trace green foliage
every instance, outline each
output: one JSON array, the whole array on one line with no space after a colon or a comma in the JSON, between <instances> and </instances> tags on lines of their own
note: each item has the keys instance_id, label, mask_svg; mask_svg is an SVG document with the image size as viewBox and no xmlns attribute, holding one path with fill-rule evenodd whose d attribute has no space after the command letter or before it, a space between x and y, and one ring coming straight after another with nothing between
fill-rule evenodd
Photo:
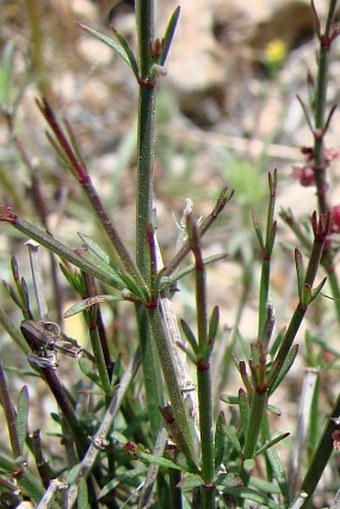
<instances>
[{"instance_id":1,"label":"green foliage","mask_svg":"<svg viewBox=\"0 0 340 509\"><path fill-rule=\"evenodd\" d=\"M16 256L11 258L11 281L3 281L6 309L0 308L1 327L13 340L13 352L22 351L30 367L30 381L43 381L58 410L42 416L44 436L30 428L30 416L40 417L43 393L36 384L31 390L9 366L0 366L0 401L8 435L0 440L0 503L11 508L27 499L41 508L76 507L80 509L112 507L219 509L223 507L285 509L307 506L338 442L340 398L336 398L321 434L318 418L321 384L316 382L310 408L310 436L303 435L305 415L293 427L298 455L309 443L316 451L290 470L289 458L280 459L289 433L278 430L274 421L281 411L270 400L286 381L298 353L298 337L310 306L318 305L326 279L316 282L321 265L330 278L335 303L338 299L338 283L330 268L335 258L328 239L332 231L331 214L324 201L324 174L316 179L320 213L314 212L307 232L297 224L291 211L280 213L304 249L295 248L296 302L284 328L274 335L275 312L271 299L274 250L278 233L275 208L279 183L276 170L268 173L268 183L264 186L263 161L253 162L237 157L222 157L221 172L224 181L236 191L232 213L239 231L225 242L235 262L238 255L242 273L239 283L241 290L233 342L234 356L223 355L223 362L217 363L223 347L221 306L211 305L208 290L210 265L225 259L226 253L204 256L204 236L232 199L234 192L224 187L210 213L197 221L191 210L184 211L175 252L163 267L163 259L169 256L158 242L154 205L155 113L157 90L171 46L180 12L178 7L170 17L162 39L155 38L154 0L136 1L136 47L122 34L114 29L115 40L80 22L81 29L109 47L126 62L138 87L135 256L117 229L115 213L109 210L93 182L80 143L67 120L60 121L46 97L36 102L49 128L47 137L60 162L84 192L89 213L94 217L105 241L80 233L72 246L50 233L46 219L41 209L41 227L23 217L7 203L0 204L0 220L39 244L24 278ZM20 93L13 97L11 86L15 45L10 42L5 46L0 64L0 101L11 135ZM315 127L323 132L314 133L315 164L326 161L322 140L333 116L324 117L327 68L321 60L315 99ZM325 338L306 333L306 364L329 373L335 367L339 352L329 349ZM195 311L195 324L187 316L178 319L172 304L179 284L190 277L194 282L192 307ZM258 319L249 338L237 331L250 289L257 296ZM237 370L239 388L215 401L215 391L226 375L215 371L215 361L223 373L231 368L232 359ZM324 35L316 24L323 57L327 57L336 29L333 25L335 2L331 1ZM49 294L42 280L42 267L54 282L54 300L50 306L57 321L49 320L42 304ZM80 337L78 325L75 330L75 339L61 330L62 317L83 322L87 337ZM61 318L62 292L74 295ZM252 285L251 271L255 261L260 270L259 284ZM51 253L48 270L39 256L42 250ZM59 262L64 286L58 287L56 258ZM34 173L28 159L23 158L33 181ZM303 478L301 487L295 485L295 478ZM277 61L267 61L276 70ZM32 277L33 288L26 281Z\"/></svg>"}]
</instances>

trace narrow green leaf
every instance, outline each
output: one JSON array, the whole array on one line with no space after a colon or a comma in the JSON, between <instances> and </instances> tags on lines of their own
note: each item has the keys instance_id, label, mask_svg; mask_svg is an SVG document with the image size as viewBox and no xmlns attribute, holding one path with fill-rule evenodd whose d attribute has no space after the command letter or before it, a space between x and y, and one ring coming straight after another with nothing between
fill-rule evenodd
<instances>
[{"instance_id":1,"label":"narrow green leaf","mask_svg":"<svg viewBox=\"0 0 340 509\"><path fill-rule=\"evenodd\" d=\"M21 489L20 491L28 495L34 502L38 503L42 498L45 492L45 489L40 482L37 476L28 469L24 472L23 476L18 479L18 483Z\"/></svg>"},{"instance_id":2,"label":"narrow green leaf","mask_svg":"<svg viewBox=\"0 0 340 509\"><path fill-rule=\"evenodd\" d=\"M286 501L288 501L289 497L288 485L286 477L286 470L275 449L271 448L266 451L266 455L272 468L274 477L275 478Z\"/></svg>"},{"instance_id":3,"label":"narrow green leaf","mask_svg":"<svg viewBox=\"0 0 340 509\"><path fill-rule=\"evenodd\" d=\"M59 266L64 276L71 287L72 288L80 295L82 295L86 294L86 291L84 279L79 271L75 271L73 266L71 270L66 264L60 262Z\"/></svg>"},{"instance_id":4,"label":"narrow green leaf","mask_svg":"<svg viewBox=\"0 0 340 509\"><path fill-rule=\"evenodd\" d=\"M49 143L54 151L57 157L64 168L65 169L69 171L73 174L74 174L74 170L72 166L69 161L69 160L64 151L60 146L59 144L50 132L47 131L46 134L47 139Z\"/></svg>"},{"instance_id":5,"label":"narrow green leaf","mask_svg":"<svg viewBox=\"0 0 340 509\"><path fill-rule=\"evenodd\" d=\"M33 224L18 216L17 215L13 226L22 233L34 240L65 260L70 262L85 272L86 272L114 287L122 289L122 285L119 286L119 282L117 282L117 278L112 276L112 267L105 265L102 271L99 267L98 258L92 255L93 264L87 261L85 253L81 256L64 244L43 230L37 227ZM91 254L88 251L87 254Z\"/></svg>"},{"instance_id":6,"label":"narrow green leaf","mask_svg":"<svg viewBox=\"0 0 340 509\"><path fill-rule=\"evenodd\" d=\"M232 447L239 454L243 453L242 452L242 448L240 443L237 437L236 430L233 426L228 426L225 431L226 433L226 439Z\"/></svg>"},{"instance_id":7,"label":"narrow green leaf","mask_svg":"<svg viewBox=\"0 0 340 509\"><path fill-rule=\"evenodd\" d=\"M272 224L272 228L271 226L268 242L268 252L271 253L272 253L275 241L277 230L277 223L275 220Z\"/></svg>"},{"instance_id":8,"label":"narrow green leaf","mask_svg":"<svg viewBox=\"0 0 340 509\"><path fill-rule=\"evenodd\" d=\"M238 395L238 401L242 426L243 431L247 430L250 412L250 408L249 401L248 397L246 393L243 389L240 389Z\"/></svg>"},{"instance_id":9,"label":"narrow green leaf","mask_svg":"<svg viewBox=\"0 0 340 509\"><path fill-rule=\"evenodd\" d=\"M257 218L257 216L254 211L252 214L253 225L259 242L259 244L262 252L263 252L265 248L265 246L262 232Z\"/></svg>"},{"instance_id":10,"label":"narrow green leaf","mask_svg":"<svg viewBox=\"0 0 340 509\"><path fill-rule=\"evenodd\" d=\"M222 463L224 454L225 447L226 433L225 435L226 421L225 416L223 411L221 411L218 416L216 421L215 438L215 468L217 471Z\"/></svg>"},{"instance_id":11,"label":"narrow green leaf","mask_svg":"<svg viewBox=\"0 0 340 509\"><path fill-rule=\"evenodd\" d=\"M279 487L275 484L269 481L255 477L252 477L250 482L251 486L256 488L264 493L273 494L278 494L281 492L280 491Z\"/></svg>"},{"instance_id":12,"label":"narrow green leaf","mask_svg":"<svg viewBox=\"0 0 340 509\"><path fill-rule=\"evenodd\" d=\"M15 44L12 39L7 41L4 47L0 64L0 106L6 106L10 105L10 97L12 88L11 83L11 77L13 69L13 59L15 48Z\"/></svg>"},{"instance_id":13,"label":"narrow green leaf","mask_svg":"<svg viewBox=\"0 0 340 509\"><path fill-rule=\"evenodd\" d=\"M257 456L261 455L264 451L266 451L271 448L278 443L289 436L290 434L290 432L286 432L282 434L281 434L273 439L268 441L262 446L258 449L256 450L255 455Z\"/></svg>"},{"instance_id":14,"label":"narrow green leaf","mask_svg":"<svg viewBox=\"0 0 340 509\"><path fill-rule=\"evenodd\" d=\"M127 289L131 292L132 296L136 298L138 300L144 302L148 301L149 297L144 293L146 293L144 287L139 284L134 277L122 269L122 270L119 271L119 276L123 282L124 286L123 290ZM128 295L127 295L125 300L129 300Z\"/></svg>"},{"instance_id":15,"label":"narrow green leaf","mask_svg":"<svg viewBox=\"0 0 340 509\"><path fill-rule=\"evenodd\" d=\"M323 288L327 280L327 277L325 277L317 286L316 288L312 290L311 296L308 304L310 304L319 294Z\"/></svg>"},{"instance_id":16,"label":"narrow green leaf","mask_svg":"<svg viewBox=\"0 0 340 509\"><path fill-rule=\"evenodd\" d=\"M180 13L180 7L178 6L173 13L169 21L164 37L163 47L161 56L159 61L160 65L164 66L170 49L176 28L178 21Z\"/></svg>"},{"instance_id":17,"label":"narrow green leaf","mask_svg":"<svg viewBox=\"0 0 340 509\"><path fill-rule=\"evenodd\" d=\"M88 249L83 251L78 251L79 257L87 263L87 264L92 266L111 279L111 286L119 290L125 289L125 285L120 276L115 269L113 269L111 265L98 258L98 256Z\"/></svg>"},{"instance_id":18,"label":"narrow green leaf","mask_svg":"<svg viewBox=\"0 0 340 509\"><path fill-rule=\"evenodd\" d=\"M28 345L24 339L20 329L17 328L11 320L7 312L0 306L0 324L6 331L25 355L28 355L31 351Z\"/></svg>"},{"instance_id":19,"label":"narrow green leaf","mask_svg":"<svg viewBox=\"0 0 340 509\"><path fill-rule=\"evenodd\" d=\"M17 435L20 454L23 454L24 445L27 433L28 425L28 417L29 399L28 390L27 386L23 386L20 392L18 402L17 408L16 425L15 423Z\"/></svg>"},{"instance_id":20,"label":"narrow green leaf","mask_svg":"<svg viewBox=\"0 0 340 509\"><path fill-rule=\"evenodd\" d=\"M109 37L97 31L82 23L77 22L78 26L83 30L89 34L93 36L105 44L120 55L120 56L131 68L131 63L128 55L123 47L119 44Z\"/></svg>"},{"instance_id":21,"label":"narrow green leaf","mask_svg":"<svg viewBox=\"0 0 340 509\"><path fill-rule=\"evenodd\" d=\"M219 474L217 477L216 481L216 485L222 489L223 491L230 492L231 489L239 488L243 486L243 483L241 478L237 475L233 473L228 473L226 474Z\"/></svg>"},{"instance_id":22,"label":"narrow green leaf","mask_svg":"<svg viewBox=\"0 0 340 509\"><path fill-rule=\"evenodd\" d=\"M98 295L93 297L87 298L77 303L69 308L64 314L64 318L68 318L82 312L92 306L97 304L115 302L120 302L124 300L121 296L105 295Z\"/></svg>"},{"instance_id":23,"label":"narrow green leaf","mask_svg":"<svg viewBox=\"0 0 340 509\"><path fill-rule=\"evenodd\" d=\"M204 485L204 481L199 475L195 474L188 474L178 483L178 487L182 489L184 491L192 490L199 487Z\"/></svg>"},{"instance_id":24,"label":"narrow green leaf","mask_svg":"<svg viewBox=\"0 0 340 509\"><path fill-rule=\"evenodd\" d=\"M274 358L276 354L277 353L283 338L286 330L286 328L282 328L277 335L270 349L270 354L271 358Z\"/></svg>"},{"instance_id":25,"label":"narrow green leaf","mask_svg":"<svg viewBox=\"0 0 340 509\"><path fill-rule=\"evenodd\" d=\"M19 297L15 291L12 285L3 280L2 283L4 287L4 288L14 302L20 309L22 308L22 304Z\"/></svg>"},{"instance_id":26,"label":"narrow green leaf","mask_svg":"<svg viewBox=\"0 0 340 509\"><path fill-rule=\"evenodd\" d=\"M303 289L304 282L305 278L305 272L303 260L301 251L297 248L295 250L295 261L297 277L298 289L298 293L300 301L302 301Z\"/></svg>"},{"instance_id":27,"label":"narrow green leaf","mask_svg":"<svg viewBox=\"0 0 340 509\"><path fill-rule=\"evenodd\" d=\"M79 232L78 231L78 235L82 241L85 246L94 254L105 263L109 265L110 263L110 258L106 252L94 241L88 236Z\"/></svg>"},{"instance_id":28,"label":"narrow green leaf","mask_svg":"<svg viewBox=\"0 0 340 509\"><path fill-rule=\"evenodd\" d=\"M74 152L79 162L85 167L86 167L86 165L81 149L74 133L71 127L71 126L67 120L64 120L64 123L65 129L67 133L69 141Z\"/></svg>"},{"instance_id":29,"label":"narrow green leaf","mask_svg":"<svg viewBox=\"0 0 340 509\"><path fill-rule=\"evenodd\" d=\"M192 349L195 354L198 354L199 349L197 340L192 330L188 324L187 322L182 319L181 318L180 322L183 332L190 345Z\"/></svg>"},{"instance_id":30,"label":"narrow green leaf","mask_svg":"<svg viewBox=\"0 0 340 509\"><path fill-rule=\"evenodd\" d=\"M193 353L191 349L187 348L183 343L179 342L177 342L177 346L184 352L192 363L192 364L196 366L197 362L197 358L195 354Z\"/></svg>"},{"instance_id":31,"label":"narrow green leaf","mask_svg":"<svg viewBox=\"0 0 340 509\"><path fill-rule=\"evenodd\" d=\"M277 406L270 404L267 405L267 410L273 414L277 416L281 416L282 414L282 412Z\"/></svg>"},{"instance_id":32,"label":"narrow green leaf","mask_svg":"<svg viewBox=\"0 0 340 509\"><path fill-rule=\"evenodd\" d=\"M252 501L264 508L269 509L282 509L282 507L270 501L267 494L259 492L250 488L244 487L246 488L241 488L238 492L238 496L248 502L248 507L250 501Z\"/></svg>"},{"instance_id":33,"label":"narrow green leaf","mask_svg":"<svg viewBox=\"0 0 340 509\"><path fill-rule=\"evenodd\" d=\"M84 479L80 479L78 486L77 508L78 509L91 509L88 500L88 492L86 479L82 478Z\"/></svg>"},{"instance_id":34,"label":"narrow green leaf","mask_svg":"<svg viewBox=\"0 0 340 509\"><path fill-rule=\"evenodd\" d=\"M81 464L76 464L69 470L66 476L66 480L70 485L74 483L76 480L78 476L81 469Z\"/></svg>"},{"instance_id":35,"label":"narrow green leaf","mask_svg":"<svg viewBox=\"0 0 340 509\"><path fill-rule=\"evenodd\" d=\"M226 394L222 393L220 396L220 400L228 404L235 405L237 405L239 402L238 397L236 396Z\"/></svg>"},{"instance_id":36,"label":"narrow green leaf","mask_svg":"<svg viewBox=\"0 0 340 509\"><path fill-rule=\"evenodd\" d=\"M137 457L142 460L150 464L158 465L159 466L168 469L183 470L177 464L170 460L169 459L158 456L142 451L138 451L136 454Z\"/></svg>"},{"instance_id":37,"label":"narrow green leaf","mask_svg":"<svg viewBox=\"0 0 340 509\"><path fill-rule=\"evenodd\" d=\"M275 391L282 381L286 376L292 365L293 364L298 352L298 345L293 345L285 359L283 364L276 378L271 385L269 389L269 395L273 394L274 390Z\"/></svg>"},{"instance_id":38,"label":"narrow green leaf","mask_svg":"<svg viewBox=\"0 0 340 509\"><path fill-rule=\"evenodd\" d=\"M96 384L96 385L101 386L101 382L100 378L98 374L94 369L93 363L90 362L88 358L83 357L79 359L79 366L82 372L92 381Z\"/></svg>"},{"instance_id":39,"label":"narrow green leaf","mask_svg":"<svg viewBox=\"0 0 340 509\"><path fill-rule=\"evenodd\" d=\"M219 311L219 307L215 306L213 309L209 323L209 329L208 333L209 337L209 340L214 339L215 339L218 331L219 323L219 315L220 317Z\"/></svg>"},{"instance_id":40,"label":"narrow green leaf","mask_svg":"<svg viewBox=\"0 0 340 509\"><path fill-rule=\"evenodd\" d=\"M178 281L189 274L195 271L195 264L189 264L186 268L171 276L171 282L173 283ZM229 256L228 253L224 252L222 253L217 253L219 254L212 255L203 259L203 263L205 267L214 262L224 259Z\"/></svg>"},{"instance_id":41,"label":"narrow green leaf","mask_svg":"<svg viewBox=\"0 0 340 509\"><path fill-rule=\"evenodd\" d=\"M136 467L121 474L115 474L114 479L110 480L101 490L98 498L102 498L122 483L130 484L131 480L140 477L145 477L148 468L144 465L140 467ZM140 480L136 479L138 485Z\"/></svg>"},{"instance_id":42,"label":"narrow green leaf","mask_svg":"<svg viewBox=\"0 0 340 509\"><path fill-rule=\"evenodd\" d=\"M6 472L14 472L17 470L18 466L16 462L6 456L2 454L0 454L0 469Z\"/></svg>"},{"instance_id":43,"label":"narrow green leaf","mask_svg":"<svg viewBox=\"0 0 340 509\"><path fill-rule=\"evenodd\" d=\"M135 56L129 44L123 35L117 30L113 27L111 27L121 46L127 57L128 61L129 64L138 82L139 76L139 71L137 61Z\"/></svg>"}]
</instances>

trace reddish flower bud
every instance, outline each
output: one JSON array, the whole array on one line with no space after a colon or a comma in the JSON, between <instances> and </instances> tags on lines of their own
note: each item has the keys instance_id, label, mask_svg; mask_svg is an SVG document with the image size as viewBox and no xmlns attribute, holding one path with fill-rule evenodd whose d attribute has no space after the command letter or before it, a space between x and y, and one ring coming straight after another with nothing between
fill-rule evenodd
<instances>
[{"instance_id":1,"label":"reddish flower bud","mask_svg":"<svg viewBox=\"0 0 340 509\"><path fill-rule=\"evenodd\" d=\"M325 160L325 161L329 162L340 157L340 151L339 149L331 148L327 148L329 149L325 149L325 154L324 152Z\"/></svg>"},{"instance_id":2,"label":"reddish flower bud","mask_svg":"<svg viewBox=\"0 0 340 509\"><path fill-rule=\"evenodd\" d=\"M335 430L332 434L333 443L333 447L334 449L339 451L340 449L340 430Z\"/></svg>"},{"instance_id":3,"label":"reddish flower bud","mask_svg":"<svg viewBox=\"0 0 340 509\"><path fill-rule=\"evenodd\" d=\"M313 160L314 156L314 151L312 147L303 146L302 148L301 146L301 153L304 155L305 159L306 162L310 162Z\"/></svg>"},{"instance_id":4,"label":"reddish flower bud","mask_svg":"<svg viewBox=\"0 0 340 509\"><path fill-rule=\"evenodd\" d=\"M337 205L332 208L332 218L333 222L332 227L333 232L340 233L340 204Z\"/></svg>"},{"instance_id":5,"label":"reddish flower bud","mask_svg":"<svg viewBox=\"0 0 340 509\"><path fill-rule=\"evenodd\" d=\"M304 187L309 187L314 185L315 183L314 175L314 171L312 167L308 166L301 167L295 166L293 166L293 178L294 178L300 181L300 184Z\"/></svg>"},{"instance_id":6,"label":"reddish flower bud","mask_svg":"<svg viewBox=\"0 0 340 509\"><path fill-rule=\"evenodd\" d=\"M17 215L14 212L11 207L5 204L0 204L0 221L6 221L13 224L15 223L17 219Z\"/></svg>"}]
</instances>

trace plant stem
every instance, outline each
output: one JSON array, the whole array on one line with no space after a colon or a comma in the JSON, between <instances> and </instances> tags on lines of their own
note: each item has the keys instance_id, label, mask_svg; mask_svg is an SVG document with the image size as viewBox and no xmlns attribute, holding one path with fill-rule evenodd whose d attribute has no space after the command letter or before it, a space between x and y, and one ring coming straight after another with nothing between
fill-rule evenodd
<instances>
[{"instance_id":1,"label":"plant stem","mask_svg":"<svg viewBox=\"0 0 340 509\"><path fill-rule=\"evenodd\" d=\"M305 302L304 297L300 294L298 303L283 338L272 367L268 380L269 388L278 374L287 356L311 301L311 297L314 283L322 255L325 241L329 231L330 221L330 215L321 216L318 223L315 212L312 220L314 235L314 240L312 249L303 284L303 289L307 291L309 296Z\"/></svg>"},{"instance_id":2,"label":"plant stem","mask_svg":"<svg viewBox=\"0 0 340 509\"><path fill-rule=\"evenodd\" d=\"M163 397L161 373L156 346L150 332L150 324L146 311L142 305L136 305L136 312L138 332L142 355L143 375L147 401L148 413L150 421L153 443L159 432L162 422L161 414L159 409L163 404Z\"/></svg>"},{"instance_id":3,"label":"plant stem","mask_svg":"<svg viewBox=\"0 0 340 509\"><path fill-rule=\"evenodd\" d=\"M319 481L324 471L334 447L333 444L332 433L336 430L337 426L332 419L338 418L340 414L340 395L339 395L334 405L331 416L329 418L314 454L306 475L301 485L300 492L306 493L307 497L302 507L303 508L307 508L311 497L312 496Z\"/></svg>"},{"instance_id":4,"label":"plant stem","mask_svg":"<svg viewBox=\"0 0 340 509\"><path fill-rule=\"evenodd\" d=\"M208 328L207 309L206 275L197 227L193 221L190 213L187 217L188 236L190 244L195 260L195 284L198 343L198 353L196 361L198 393L199 420L201 443L202 465L202 474L205 484L201 489L202 503L202 507L211 508L215 508L215 487L213 482L215 474L214 441L212 392L210 357L214 338L209 338Z\"/></svg>"},{"instance_id":5,"label":"plant stem","mask_svg":"<svg viewBox=\"0 0 340 509\"><path fill-rule=\"evenodd\" d=\"M186 407L184 398L181 392L178 381L179 379L174 360L168 344L169 339L165 331L164 322L159 309L148 309L148 314L150 325L157 348L159 357L167 387L170 399L176 426L180 431L183 436L185 443L185 451L183 451L191 462L196 465L196 457L194 439L192 427L190 421L192 420Z\"/></svg>"},{"instance_id":6,"label":"plant stem","mask_svg":"<svg viewBox=\"0 0 340 509\"><path fill-rule=\"evenodd\" d=\"M138 268L148 285L150 282L149 253L147 239L147 233L148 225L152 224L153 206L153 169L154 147L154 131L155 109L155 89L146 87L141 84L139 93L138 134L137 151L138 149L137 176L137 193L136 216L136 258Z\"/></svg>"},{"instance_id":7,"label":"plant stem","mask_svg":"<svg viewBox=\"0 0 340 509\"><path fill-rule=\"evenodd\" d=\"M151 62L150 45L154 37L154 0L136 0L136 13L138 56L140 73L139 80L138 113L137 138L137 193L136 216L136 255L137 265L146 282L150 283L149 253L147 246L147 227L152 223L153 203L153 177L155 108L156 91L154 85L148 85Z\"/></svg>"},{"instance_id":8,"label":"plant stem","mask_svg":"<svg viewBox=\"0 0 340 509\"><path fill-rule=\"evenodd\" d=\"M7 423L8 431L13 454L13 457L16 458L21 454L19 439L16 426L16 411L14 407L13 402L10 395L9 389L4 370L0 362L0 402L4 412Z\"/></svg>"},{"instance_id":9,"label":"plant stem","mask_svg":"<svg viewBox=\"0 0 340 509\"><path fill-rule=\"evenodd\" d=\"M150 45L154 37L154 0L136 0L136 9L137 42L139 69L138 120L137 129L137 171L136 226L136 260L137 266L149 290L152 282L150 255L150 246L148 240L148 231L152 223L153 209L153 182L154 138L155 109L156 91L154 85L149 84L149 77L151 64ZM157 353L150 328L150 324L145 309L137 304L136 311L139 337L142 353L142 358L145 387L153 438L155 440L158 434L162 420L159 408L163 406L162 383Z\"/></svg>"},{"instance_id":10,"label":"plant stem","mask_svg":"<svg viewBox=\"0 0 340 509\"><path fill-rule=\"evenodd\" d=\"M318 71L315 100L314 119L315 132L314 135L314 146L315 168L314 174L317 190L317 194L319 210L322 214L329 210L326 197L327 186L326 181L326 166L324 146L325 124L325 114L327 103L327 88L328 80L329 58L331 45L331 41L330 37L333 26L335 11L337 0L331 0L329 6L328 15L324 34L318 33L320 44L320 51L318 67ZM317 14L314 7L315 17Z\"/></svg>"},{"instance_id":11,"label":"plant stem","mask_svg":"<svg viewBox=\"0 0 340 509\"><path fill-rule=\"evenodd\" d=\"M262 262L260 288L259 308L258 339L260 342L264 326L266 320L267 310L270 279L270 269L272 252L276 233L276 222L274 221L274 217L277 183L277 170L273 174L269 173L268 175L269 189L270 192L268 205L267 216L266 235L265 242L262 248Z\"/></svg>"}]
</instances>

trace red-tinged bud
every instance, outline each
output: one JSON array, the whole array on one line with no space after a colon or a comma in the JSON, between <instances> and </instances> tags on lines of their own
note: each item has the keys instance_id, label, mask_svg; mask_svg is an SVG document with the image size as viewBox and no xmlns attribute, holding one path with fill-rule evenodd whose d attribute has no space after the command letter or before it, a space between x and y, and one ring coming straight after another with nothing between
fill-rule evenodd
<instances>
[{"instance_id":1,"label":"red-tinged bud","mask_svg":"<svg viewBox=\"0 0 340 509\"><path fill-rule=\"evenodd\" d=\"M17 214L15 214L11 207L5 204L0 204L0 221L4 221L8 222L12 224L15 224L17 220Z\"/></svg>"},{"instance_id":2,"label":"red-tinged bud","mask_svg":"<svg viewBox=\"0 0 340 509\"><path fill-rule=\"evenodd\" d=\"M18 263L16 257L13 256L11 259L11 266L13 277L15 281L19 281L20 276L19 274L19 270Z\"/></svg>"},{"instance_id":3,"label":"red-tinged bud","mask_svg":"<svg viewBox=\"0 0 340 509\"><path fill-rule=\"evenodd\" d=\"M321 214L318 221L316 210L312 215L311 221L314 235L316 241L322 243L326 240L326 238L330 231L331 221L331 215L329 211L325 214Z\"/></svg>"},{"instance_id":4,"label":"red-tinged bud","mask_svg":"<svg viewBox=\"0 0 340 509\"><path fill-rule=\"evenodd\" d=\"M152 58L159 58L161 55L163 50L164 44L164 39L160 40L158 37L157 39L151 42L149 46L149 48L150 54Z\"/></svg>"},{"instance_id":5,"label":"red-tinged bud","mask_svg":"<svg viewBox=\"0 0 340 509\"><path fill-rule=\"evenodd\" d=\"M314 185L315 183L314 169L310 166L306 166L302 167L293 166L293 178L294 178L300 181L300 184L304 187L309 187Z\"/></svg>"},{"instance_id":6,"label":"red-tinged bud","mask_svg":"<svg viewBox=\"0 0 340 509\"><path fill-rule=\"evenodd\" d=\"M332 208L332 219L333 223L332 224L332 231L336 233L340 233L340 204L337 205Z\"/></svg>"},{"instance_id":7,"label":"red-tinged bud","mask_svg":"<svg viewBox=\"0 0 340 509\"><path fill-rule=\"evenodd\" d=\"M133 454L136 450L136 448L135 444L134 444L130 441L128 441L123 447L127 452L128 450L128 452Z\"/></svg>"},{"instance_id":8,"label":"red-tinged bud","mask_svg":"<svg viewBox=\"0 0 340 509\"><path fill-rule=\"evenodd\" d=\"M333 448L338 451L340 451L340 430L335 430L332 434L333 444Z\"/></svg>"},{"instance_id":9,"label":"red-tinged bud","mask_svg":"<svg viewBox=\"0 0 340 509\"><path fill-rule=\"evenodd\" d=\"M323 360L328 363L333 363L336 359L336 357L334 353L333 352L325 351L323 354Z\"/></svg>"},{"instance_id":10,"label":"red-tinged bud","mask_svg":"<svg viewBox=\"0 0 340 509\"><path fill-rule=\"evenodd\" d=\"M174 423L175 419L174 417L172 407L171 409L170 405L167 405L163 407L160 407L160 410L166 422L166 423L170 424Z\"/></svg>"},{"instance_id":11,"label":"red-tinged bud","mask_svg":"<svg viewBox=\"0 0 340 509\"><path fill-rule=\"evenodd\" d=\"M312 147L303 146L300 150L304 157L306 162L311 162L314 158L314 151Z\"/></svg>"},{"instance_id":12,"label":"red-tinged bud","mask_svg":"<svg viewBox=\"0 0 340 509\"><path fill-rule=\"evenodd\" d=\"M340 151L339 149L331 148L327 148L326 150L325 148L324 158L325 156L325 161L328 163L340 157Z\"/></svg>"}]
</instances>

